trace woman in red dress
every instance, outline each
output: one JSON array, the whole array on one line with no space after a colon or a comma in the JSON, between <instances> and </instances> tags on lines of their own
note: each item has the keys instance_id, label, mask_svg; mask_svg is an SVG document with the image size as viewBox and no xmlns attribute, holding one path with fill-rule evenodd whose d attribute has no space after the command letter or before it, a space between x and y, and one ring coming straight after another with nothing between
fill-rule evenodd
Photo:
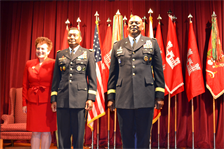
<instances>
[{"instance_id":1,"label":"woman in red dress","mask_svg":"<svg viewBox=\"0 0 224 149\"><path fill-rule=\"evenodd\" d=\"M52 48L52 42L48 38L44 37L38 37L35 42L36 52L37 59L27 61L26 64L23 77L23 89L22 93L23 99L23 112L27 114L27 125L26 129L32 132L31 145L31 149L39 149L40 143L41 139L41 148L46 149L50 148L51 142L51 131L56 131L56 112L53 113L51 109L50 97L52 80L55 61L54 59L48 58L48 56Z\"/></svg>"}]
</instances>

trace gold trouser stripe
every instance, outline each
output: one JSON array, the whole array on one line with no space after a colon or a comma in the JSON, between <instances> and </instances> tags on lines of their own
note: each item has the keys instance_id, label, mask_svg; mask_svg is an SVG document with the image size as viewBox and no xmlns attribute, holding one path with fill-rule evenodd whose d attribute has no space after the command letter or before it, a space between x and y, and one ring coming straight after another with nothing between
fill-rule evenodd
<instances>
[{"instance_id":1,"label":"gold trouser stripe","mask_svg":"<svg viewBox=\"0 0 224 149\"><path fill-rule=\"evenodd\" d=\"M116 93L116 90L115 89L111 89L107 91L107 94Z\"/></svg>"},{"instance_id":2,"label":"gold trouser stripe","mask_svg":"<svg viewBox=\"0 0 224 149\"><path fill-rule=\"evenodd\" d=\"M97 92L93 90L89 90L88 93L90 94L94 94L95 96Z\"/></svg>"},{"instance_id":3,"label":"gold trouser stripe","mask_svg":"<svg viewBox=\"0 0 224 149\"><path fill-rule=\"evenodd\" d=\"M54 91L52 93L51 91L51 96L56 95L58 94L56 93L58 92Z\"/></svg>"},{"instance_id":4,"label":"gold trouser stripe","mask_svg":"<svg viewBox=\"0 0 224 149\"><path fill-rule=\"evenodd\" d=\"M155 91L165 92L165 89L160 87L157 87Z\"/></svg>"}]
</instances>

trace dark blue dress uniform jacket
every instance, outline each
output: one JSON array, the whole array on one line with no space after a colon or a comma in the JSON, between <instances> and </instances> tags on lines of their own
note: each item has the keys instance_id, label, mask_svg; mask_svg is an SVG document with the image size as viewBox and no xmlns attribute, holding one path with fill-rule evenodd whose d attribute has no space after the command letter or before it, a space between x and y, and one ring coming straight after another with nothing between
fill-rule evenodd
<instances>
[{"instance_id":1,"label":"dark blue dress uniform jacket","mask_svg":"<svg viewBox=\"0 0 224 149\"><path fill-rule=\"evenodd\" d=\"M88 99L95 101L95 97L97 88L96 75L96 66L94 57L94 53L89 51L88 49L82 48L81 46L77 49L76 53L71 56L70 54L70 50L68 49L63 50L58 52L56 58L55 62L55 66L52 84L51 97L51 102L57 102L57 107L60 108L84 108L85 104ZM87 82L87 78L88 76L88 80Z\"/></svg>"},{"instance_id":2,"label":"dark blue dress uniform jacket","mask_svg":"<svg viewBox=\"0 0 224 149\"><path fill-rule=\"evenodd\" d=\"M143 36L141 36L139 40L134 49L132 48L128 37L114 44L111 55L111 60L109 76L108 85L108 100L115 100L115 107L123 109L133 109L153 107L155 106L155 98L164 99L165 84L164 79L162 61L159 47L156 39ZM153 79L152 67L153 66L154 77Z\"/></svg>"}]
</instances>

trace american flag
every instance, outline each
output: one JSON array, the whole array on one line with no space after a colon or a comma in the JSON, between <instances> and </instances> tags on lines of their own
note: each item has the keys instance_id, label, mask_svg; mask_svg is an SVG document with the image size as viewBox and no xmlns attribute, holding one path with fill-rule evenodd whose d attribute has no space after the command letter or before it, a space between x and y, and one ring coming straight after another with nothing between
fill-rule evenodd
<instances>
[{"instance_id":1,"label":"american flag","mask_svg":"<svg viewBox=\"0 0 224 149\"><path fill-rule=\"evenodd\" d=\"M96 23L94 35L93 47L93 51L95 52L96 72L97 80L97 92L96 97L92 110L88 112L88 115L87 124L93 132L93 124L94 120L98 119L99 118L104 115L105 115L105 103L104 92L102 80L102 65L101 52L100 45L99 34L99 29L97 23Z\"/></svg>"}]
</instances>

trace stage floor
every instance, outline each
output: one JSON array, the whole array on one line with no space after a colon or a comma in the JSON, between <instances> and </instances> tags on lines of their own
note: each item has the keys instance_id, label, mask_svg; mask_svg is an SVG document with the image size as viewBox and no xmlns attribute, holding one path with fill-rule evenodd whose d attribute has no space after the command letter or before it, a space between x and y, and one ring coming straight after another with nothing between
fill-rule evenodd
<instances>
[{"instance_id":1,"label":"stage floor","mask_svg":"<svg viewBox=\"0 0 224 149\"><path fill-rule=\"evenodd\" d=\"M30 143L14 143L14 144L13 148L11 145L10 147L11 143L4 143L3 145L3 149L31 149L31 147ZM50 149L58 149L56 148L58 147L53 144L52 143ZM85 147L84 145L83 149L91 149L91 147ZM107 149L107 147L101 147L98 149ZM180 149L189 149L187 148L177 148ZM154 149L158 149L156 148L151 148ZM166 149L164 148L159 148L162 149ZM110 148L113 149L113 147ZM172 149L174 148L169 148ZM93 148L95 149L95 147Z\"/></svg>"}]
</instances>

